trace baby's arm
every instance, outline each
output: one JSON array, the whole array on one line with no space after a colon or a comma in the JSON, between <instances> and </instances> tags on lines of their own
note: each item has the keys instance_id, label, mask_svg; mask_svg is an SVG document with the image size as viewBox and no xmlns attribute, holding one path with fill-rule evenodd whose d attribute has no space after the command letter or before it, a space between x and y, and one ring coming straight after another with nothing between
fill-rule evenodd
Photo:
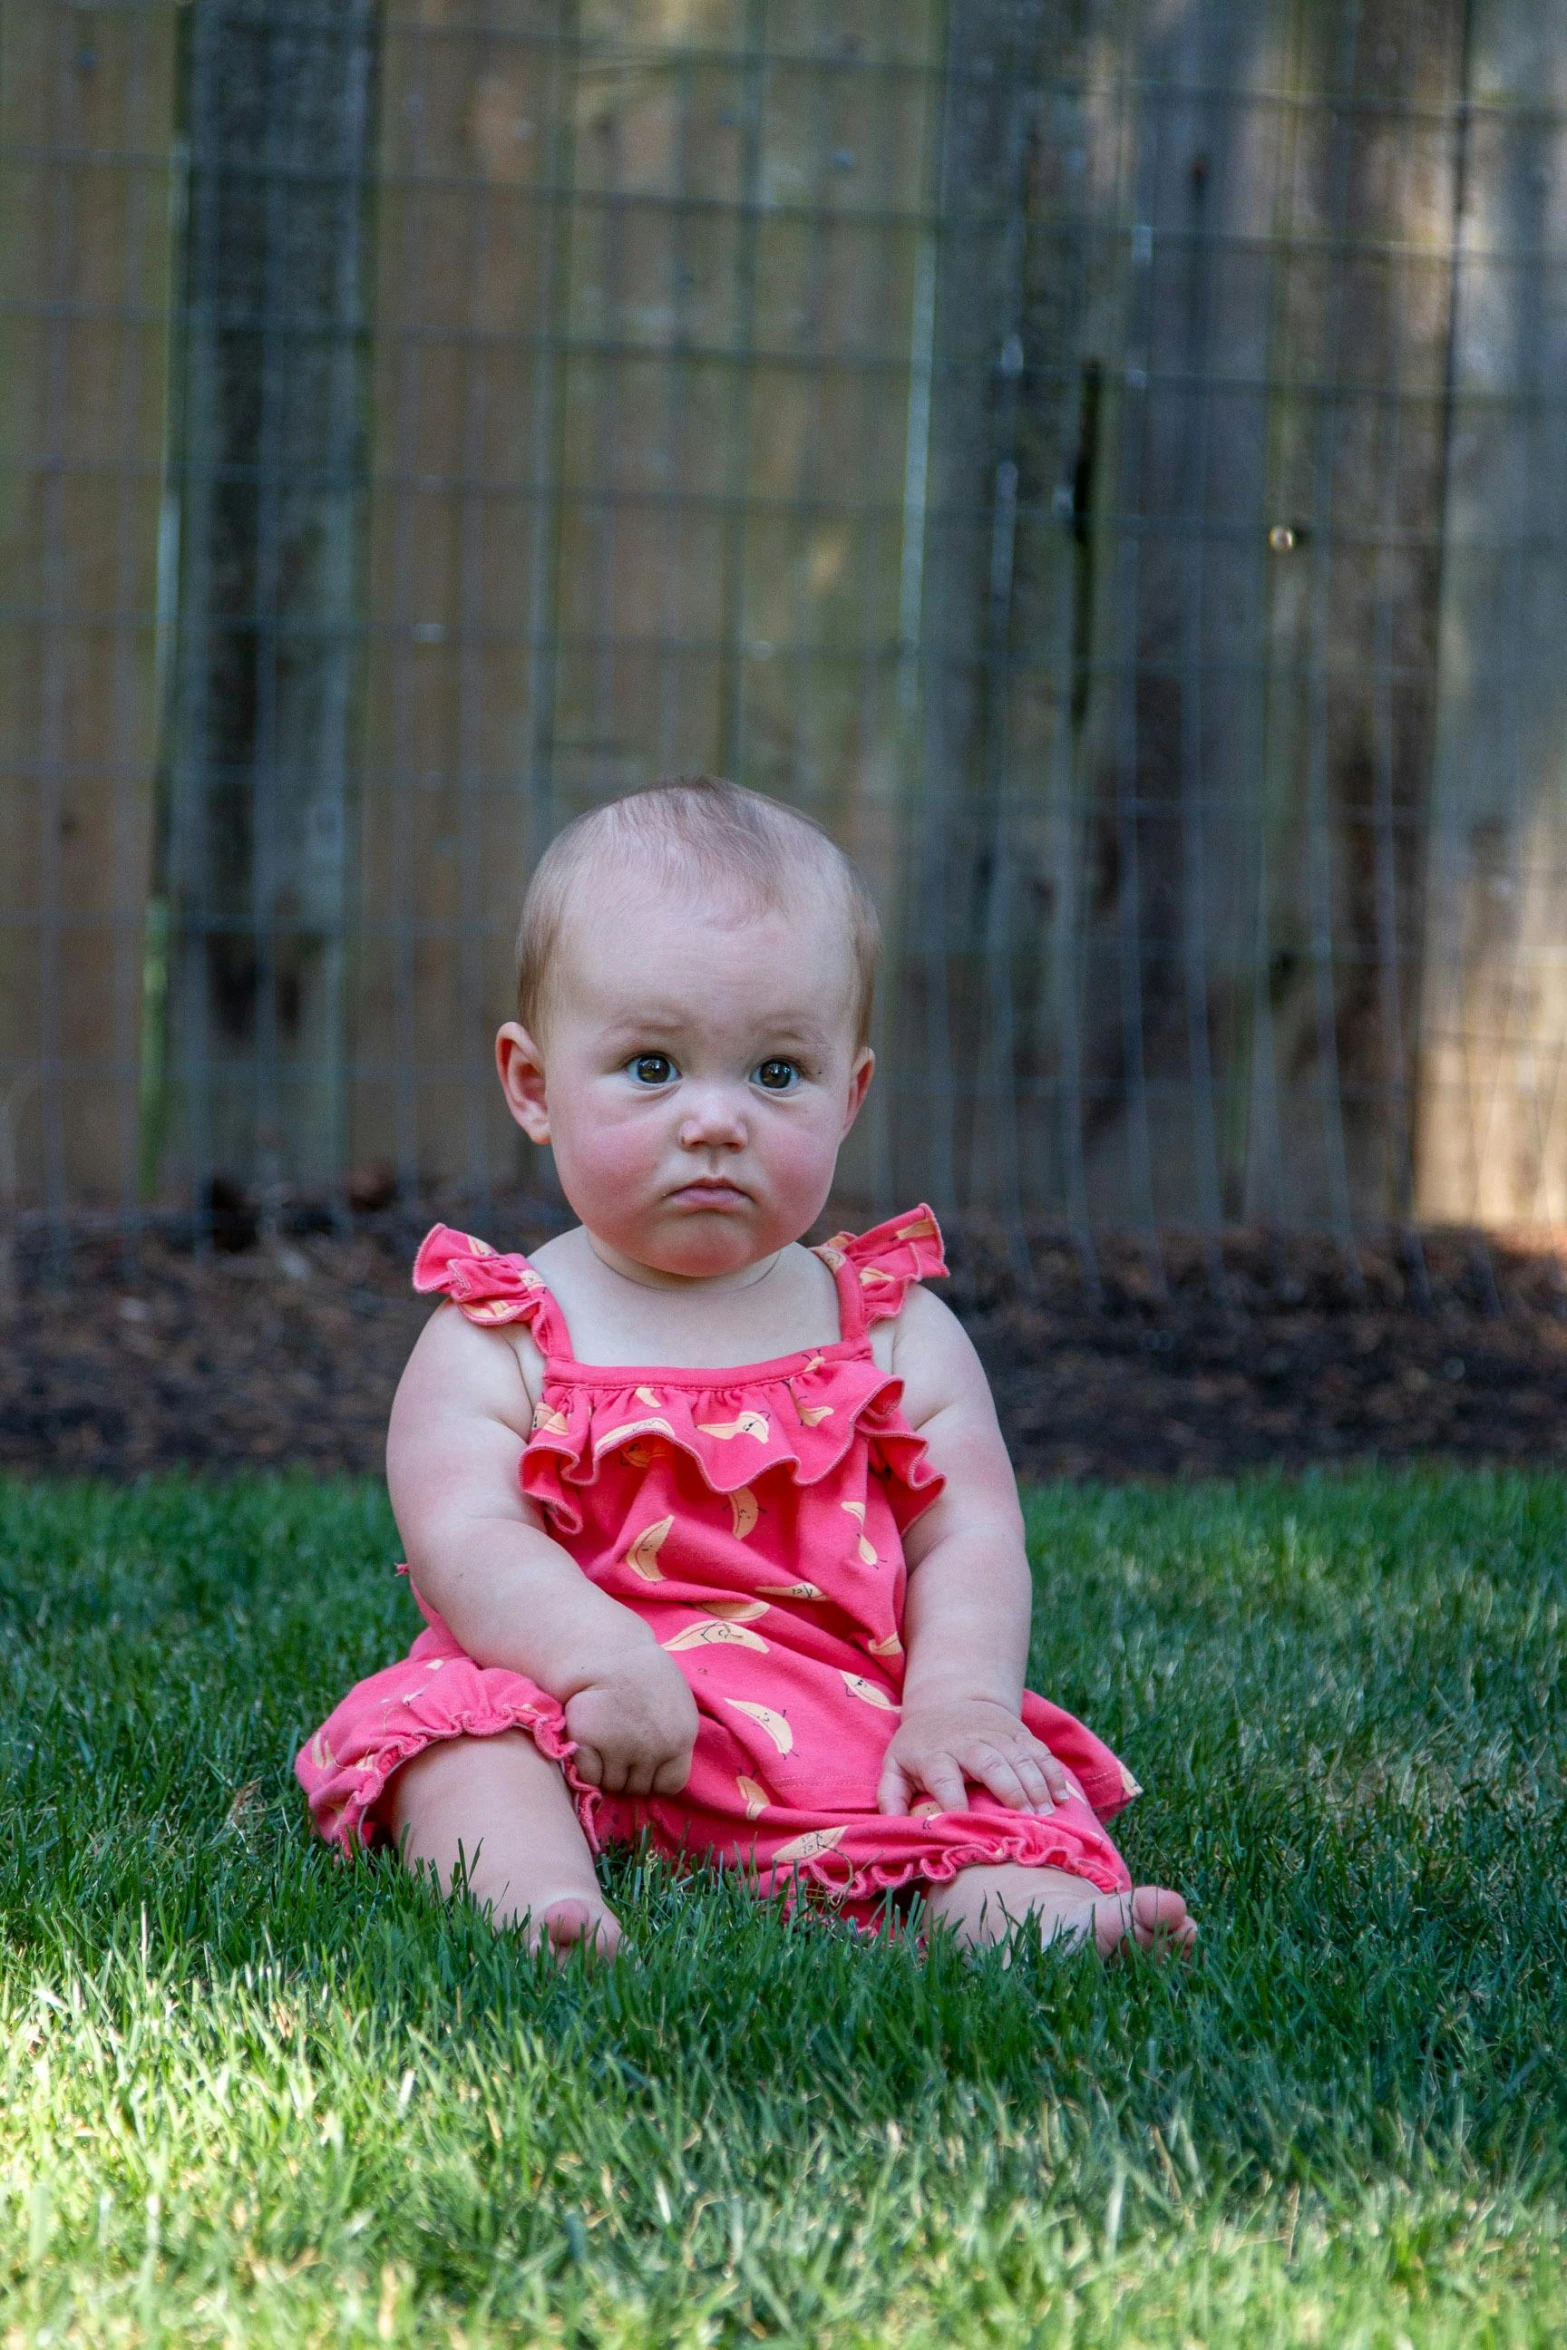
<instances>
[{"instance_id":1,"label":"baby's arm","mask_svg":"<svg viewBox=\"0 0 1567 2350\"><path fill-rule=\"evenodd\" d=\"M567 1732L579 1745L574 1765L583 1779L613 1793L675 1793L685 1784L698 1723L688 1685L639 1617L593 1585L545 1528L517 1482L533 1404L513 1342L499 1332L482 1330L449 1305L437 1311L419 1338L397 1390L388 1437L387 1480L413 1581L474 1661L523 1673L563 1704Z\"/></svg>"},{"instance_id":2,"label":"baby's arm","mask_svg":"<svg viewBox=\"0 0 1567 2350\"><path fill-rule=\"evenodd\" d=\"M946 1810L967 1809L966 1780L975 1781L1012 1808L1041 1812L1073 1791L1061 1765L1020 1721L1032 1591L1016 1485L985 1376L970 1340L950 1311L923 1288L911 1289L896 1325L892 1365L903 1382L905 1415L927 1442L931 1464L947 1478L946 1489L905 1537L908 1578L904 1633L907 1656L902 1721L888 1751L877 1801L883 1812L903 1813L925 1793Z\"/></svg>"}]
</instances>

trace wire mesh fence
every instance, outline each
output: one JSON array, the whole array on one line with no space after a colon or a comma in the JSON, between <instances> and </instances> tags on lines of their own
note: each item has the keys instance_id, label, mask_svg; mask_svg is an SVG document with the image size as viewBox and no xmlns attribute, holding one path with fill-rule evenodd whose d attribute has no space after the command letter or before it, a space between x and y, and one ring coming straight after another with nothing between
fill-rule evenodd
<instances>
[{"instance_id":1,"label":"wire mesh fence","mask_svg":"<svg viewBox=\"0 0 1567 2350\"><path fill-rule=\"evenodd\" d=\"M0 957L0 1205L51 1228L242 1191L275 1216L289 1199L539 1184L492 1085L488 1038L509 1007L511 933L529 861L581 807L662 773L721 770L818 814L862 863L888 926L878 1081L844 1169L845 1192L878 1207L913 1196L1071 1228L1090 1273L1099 1230L1326 1228L1567 1223L1565 714L1567 23L1516 0L365 0L0 0Z\"/></svg>"}]
</instances>

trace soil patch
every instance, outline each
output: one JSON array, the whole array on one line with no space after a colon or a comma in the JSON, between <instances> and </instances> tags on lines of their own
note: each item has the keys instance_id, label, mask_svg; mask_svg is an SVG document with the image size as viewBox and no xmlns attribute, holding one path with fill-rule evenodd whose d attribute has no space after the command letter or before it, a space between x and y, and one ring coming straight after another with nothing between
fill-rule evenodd
<instances>
[{"instance_id":1,"label":"soil patch","mask_svg":"<svg viewBox=\"0 0 1567 2350\"><path fill-rule=\"evenodd\" d=\"M1567 1285L1556 1246L1448 1233L1358 1246L1353 1264L1327 1239L1236 1231L1215 1244L1167 1234L1152 1249L1122 1237L1098 1243L1092 1265L1060 1234L1034 1235L1026 1252L973 1221L948 1234L955 1277L945 1290L980 1347L1018 1468L1031 1476L1109 1479L1206 1475L1362 1459L1561 1464L1567 1457ZM182 1464L212 1471L296 1463L321 1471L380 1472L388 1406L402 1365L430 1307L408 1289L408 1266L426 1219L391 1210L333 1231L325 1218L299 1214L270 1242L247 1221L220 1236L241 1244L199 1253L178 1226L144 1233L134 1251L116 1231L77 1230L63 1256L32 1235L17 1247L10 1298L0 1305L0 1465L14 1471L126 1476ZM536 1210L491 1208L483 1229L525 1248L546 1235Z\"/></svg>"}]
</instances>

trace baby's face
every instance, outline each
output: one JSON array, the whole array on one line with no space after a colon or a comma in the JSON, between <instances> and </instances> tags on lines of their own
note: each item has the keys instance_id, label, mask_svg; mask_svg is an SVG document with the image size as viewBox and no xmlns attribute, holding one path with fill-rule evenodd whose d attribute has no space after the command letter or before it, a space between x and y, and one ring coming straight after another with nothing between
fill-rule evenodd
<instances>
[{"instance_id":1,"label":"baby's face","mask_svg":"<svg viewBox=\"0 0 1567 2350\"><path fill-rule=\"evenodd\" d=\"M873 1056L854 1042L852 955L839 908L804 891L787 909L744 913L688 891L640 888L623 876L610 876L599 901L576 907L561 945L545 1036L534 1041L512 1023L500 1032L498 1055L512 1113L534 1140L551 1143L565 1197L594 1238L632 1263L676 1279L709 1278L740 1270L803 1234L825 1205L840 1144L863 1100Z\"/></svg>"}]
</instances>

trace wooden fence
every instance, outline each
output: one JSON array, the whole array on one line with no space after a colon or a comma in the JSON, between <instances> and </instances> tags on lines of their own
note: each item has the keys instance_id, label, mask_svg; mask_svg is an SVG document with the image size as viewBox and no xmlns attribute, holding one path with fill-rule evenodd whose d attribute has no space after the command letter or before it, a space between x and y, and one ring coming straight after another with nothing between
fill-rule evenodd
<instances>
[{"instance_id":1,"label":"wooden fence","mask_svg":"<svg viewBox=\"0 0 1567 2350\"><path fill-rule=\"evenodd\" d=\"M722 769L820 814L864 864L888 924L879 1081L846 1188L1095 1227L1567 1222L1564 750L1567 440L1561 430L1567 206L1567 19L1515 0L573 0L0 0L0 1191L30 1214L206 1197L220 1175L274 1200L362 1183L509 1185L524 1165L488 1070L528 861L581 806L664 772Z\"/></svg>"}]
</instances>

